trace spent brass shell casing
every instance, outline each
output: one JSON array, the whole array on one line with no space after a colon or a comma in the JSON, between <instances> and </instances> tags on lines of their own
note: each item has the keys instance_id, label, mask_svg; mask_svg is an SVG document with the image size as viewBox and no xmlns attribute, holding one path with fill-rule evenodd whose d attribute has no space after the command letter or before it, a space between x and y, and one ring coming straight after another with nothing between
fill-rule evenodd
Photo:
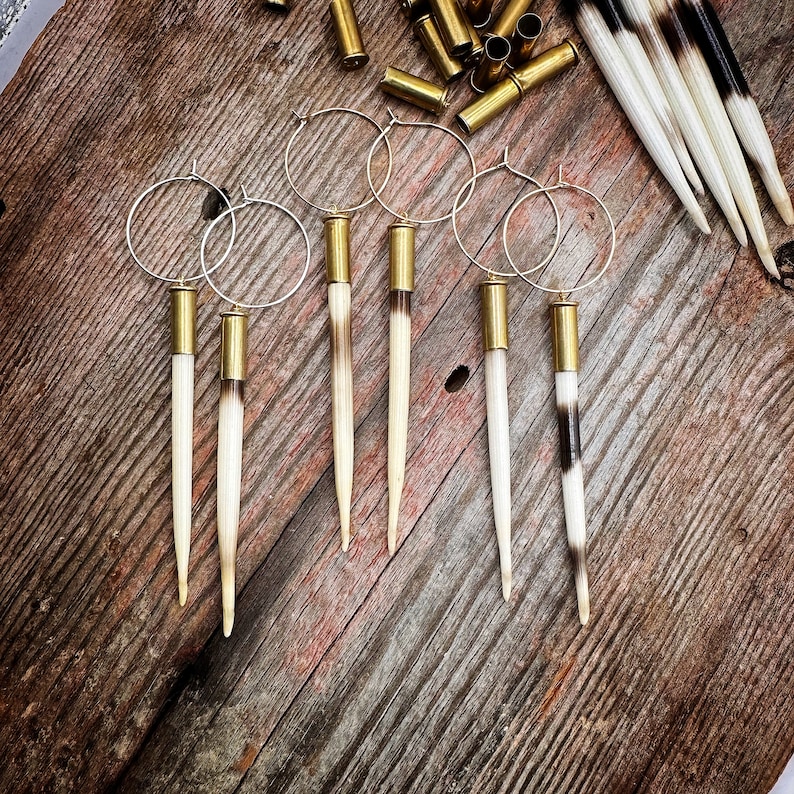
<instances>
[{"instance_id":1,"label":"spent brass shell casing","mask_svg":"<svg viewBox=\"0 0 794 794\"><path fill-rule=\"evenodd\" d=\"M449 83L463 76L465 69L461 61L447 52L437 25L432 15L428 13L417 18L413 24L415 34L428 54L434 67L444 82Z\"/></svg>"},{"instance_id":2,"label":"spent brass shell casing","mask_svg":"<svg viewBox=\"0 0 794 794\"><path fill-rule=\"evenodd\" d=\"M469 134L474 132L518 100L529 90L542 84L557 75L575 66L579 60L579 54L573 42L567 38L563 43L552 48L531 59L517 68L458 113L455 119L463 131Z\"/></svg>"},{"instance_id":3,"label":"spent brass shell casing","mask_svg":"<svg viewBox=\"0 0 794 794\"><path fill-rule=\"evenodd\" d=\"M493 4L493 0L468 0L465 11L468 18L475 27L481 28L486 26L491 16L491 12Z\"/></svg>"},{"instance_id":4,"label":"spent brass shell casing","mask_svg":"<svg viewBox=\"0 0 794 794\"><path fill-rule=\"evenodd\" d=\"M264 5L267 9L277 13L286 14L291 10L291 4L290 0L265 0Z\"/></svg>"},{"instance_id":5,"label":"spent brass shell casing","mask_svg":"<svg viewBox=\"0 0 794 794\"><path fill-rule=\"evenodd\" d=\"M342 59L343 68L347 70L356 70L367 64L369 60L360 34L354 9L350 0L331 0L329 7L333 26L337 41L339 53Z\"/></svg>"},{"instance_id":6,"label":"spent brass shell casing","mask_svg":"<svg viewBox=\"0 0 794 794\"><path fill-rule=\"evenodd\" d=\"M558 300L550 304L550 318L554 372L578 372L579 368L578 319L577 312L579 302Z\"/></svg>"},{"instance_id":7,"label":"spent brass shell casing","mask_svg":"<svg viewBox=\"0 0 794 794\"><path fill-rule=\"evenodd\" d=\"M414 288L415 262L415 235L416 225L407 221L397 221L389 225L389 257L390 279L390 291L400 291L413 292Z\"/></svg>"},{"instance_id":8,"label":"spent brass shell casing","mask_svg":"<svg viewBox=\"0 0 794 794\"><path fill-rule=\"evenodd\" d=\"M247 340L248 312L236 308L221 314L221 359L220 376L221 380L245 381L247 372L246 362L247 354Z\"/></svg>"},{"instance_id":9,"label":"spent brass shell casing","mask_svg":"<svg viewBox=\"0 0 794 794\"><path fill-rule=\"evenodd\" d=\"M404 16L410 20L418 19L421 15L426 14L429 8L428 0L400 0L400 8Z\"/></svg>"},{"instance_id":10,"label":"spent brass shell casing","mask_svg":"<svg viewBox=\"0 0 794 794\"><path fill-rule=\"evenodd\" d=\"M518 19L529 10L532 4L533 0L509 0L500 14L493 24L490 31L493 35L497 35L510 38L515 30Z\"/></svg>"},{"instance_id":11,"label":"spent brass shell casing","mask_svg":"<svg viewBox=\"0 0 794 794\"><path fill-rule=\"evenodd\" d=\"M529 60L543 28L543 23L538 14L528 13L521 16L518 21L511 39L511 51L508 61L508 67L514 69Z\"/></svg>"},{"instance_id":12,"label":"spent brass shell casing","mask_svg":"<svg viewBox=\"0 0 794 794\"><path fill-rule=\"evenodd\" d=\"M326 278L328 284L337 283L350 283L350 216L345 213L332 213L323 217L325 246Z\"/></svg>"},{"instance_id":13,"label":"spent brass shell casing","mask_svg":"<svg viewBox=\"0 0 794 794\"><path fill-rule=\"evenodd\" d=\"M507 283L504 279L495 278L482 281L480 286L483 347L485 351L508 348L507 308Z\"/></svg>"},{"instance_id":14,"label":"spent brass shell casing","mask_svg":"<svg viewBox=\"0 0 794 794\"><path fill-rule=\"evenodd\" d=\"M379 86L385 93L403 100L438 115L442 113L447 106L448 88L436 85L428 81L393 67L387 67Z\"/></svg>"},{"instance_id":15,"label":"spent brass shell casing","mask_svg":"<svg viewBox=\"0 0 794 794\"><path fill-rule=\"evenodd\" d=\"M429 4L448 52L452 55L458 57L463 55L471 49L472 44L469 34L464 14L457 0L429 0Z\"/></svg>"},{"instance_id":16,"label":"spent brass shell casing","mask_svg":"<svg viewBox=\"0 0 794 794\"><path fill-rule=\"evenodd\" d=\"M463 66L468 69L477 65L483 57L484 49L484 44L477 30L465 12L463 16L472 44L471 48L467 51L463 57Z\"/></svg>"},{"instance_id":17,"label":"spent brass shell casing","mask_svg":"<svg viewBox=\"0 0 794 794\"><path fill-rule=\"evenodd\" d=\"M170 289L171 317L172 347L172 354L186 354L195 355L196 345L196 288L191 285L174 284Z\"/></svg>"},{"instance_id":18,"label":"spent brass shell casing","mask_svg":"<svg viewBox=\"0 0 794 794\"><path fill-rule=\"evenodd\" d=\"M508 58L510 54L510 44L508 40L500 36L489 36L485 41L483 58L472 74L471 81L472 88L479 93L483 93L488 88L500 80L505 71Z\"/></svg>"}]
</instances>

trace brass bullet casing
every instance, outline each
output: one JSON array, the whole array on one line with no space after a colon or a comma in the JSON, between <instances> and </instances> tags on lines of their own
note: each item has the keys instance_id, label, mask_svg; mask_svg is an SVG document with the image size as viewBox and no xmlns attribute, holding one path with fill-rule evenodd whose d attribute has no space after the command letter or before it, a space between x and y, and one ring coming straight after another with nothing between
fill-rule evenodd
<instances>
[{"instance_id":1,"label":"brass bullet casing","mask_svg":"<svg viewBox=\"0 0 794 794\"><path fill-rule=\"evenodd\" d=\"M457 0L429 0L430 7L436 21L447 50L451 55L458 57L463 55L471 49L472 44L469 34L464 14Z\"/></svg>"},{"instance_id":2,"label":"brass bullet casing","mask_svg":"<svg viewBox=\"0 0 794 794\"><path fill-rule=\"evenodd\" d=\"M195 355L196 345L196 289L193 285L174 284L170 289L172 354L186 354Z\"/></svg>"},{"instance_id":3,"label":"brass bullet casing","mask_svg":"<svg viewBox=\"0 0 794 794\"><path fill-rule=\"evenodd\" d=\"M414 20L427 13L429 7L428 0L400 0L400 8L404 16L410 20Z\"/></svg>"},{"instance_id":4,"label":"brass bullet casing","mask_svg":"<svg viewBox=\"0 0 794 794\"><path fill-rule=\"evenodd\" d=\"M577 64L579 60L579 55L574 43L567 38L563 43L548 50L515 69L456 115L456 121L464 132L471 134L481 127L523 96L525 92L540 85Z\"/></svg>"},{"instance_id":5,"label":"brass bullet casing","mask_svg":"<svg viewBox=\"0 0 794 794\"><path fill-rule=\"evenodd\" d=\"M490 31L493 35L497 35L510 38L515 30L518 19L529 10L532 4L533 0L509 0L499 16L493 24Z\"/></svg>"},{"instance_id":6,"label":"brass bullet casing","mask_svg":"<svg viewBox=\"0 0 794 794\"><path fill-rule=\"evenodd\" d=\"M483 93L486 89L500 80L505 70L507 61L510 54L510 43L507 39L500 36L489 36L485 41L483 58L472 74L471 79L471 87L479 93Z\"/></svg>"},{"instance_id":7,"label":"brass bullet casing","mask_svg":"<svg viewBox=\"0 0 794 794\"><path fill-rule=\"evenodd\" d=\"M579 368L578 319L577 312L579 302L566 300L557 300L550 305L550 319L552 343L552 353L555 372L578 372Z\"/></svg>"},{"instance_id":8,"label":"brass bullet casing","mask_svg":"<svg viewBox=\"0 0 794 794\"><path fill-rule=\"evenodd\" d=\"M332 213L323 217L325 246L326 276L327 283L350 283L350 216L345 213Z\"/></svg>"},{"instance_id":9,"label":"brass bullet casing","mask_svg":"<svg viewBox=\"0 0 794 794\"><path fill-rule=\"evenodd\" d=\"M389 225L389 257L390 279L390 291L398 291L413 292L414 288L415 262L415 235L416 225L407 221L398 221Z\"/></svg>"},{"instance_id":10,"label":"brass bullet casing","mask_svg":"<svg viewBox=\"0 0 794 794\"><path fill-rule=\"evenodd\" d=\"M513 69L529 60L539 37L543 29L543 22L537 14L528 13L521 16L517 22L516 27L511 39L511 51L508 61L508 67Z\"/></svg>"},{"instance_id":11,"label":"brass bullet casing","mask_svg":"<svg viewBox=\"0 0 794 794\"><path fill-rule=\"evenodd\" d=\"M483 57L484 49L484 45L477 30L465 12L464 11L463 17L467 27L468 33L472 43L471 47L463 57L463 64L466 69L471 68L477 65Z\"/></svg>"},{"instance_id":12,"label":"brass bullet casing","mask_svg":"<svg viewBox=\"0 0 794 794\"><path fill-rule=\"evenodd\" d=\"M442 87L423 79L393 67L387 67L384 76L379 85L384 92L429 111L437 115L441 114L448 105L447 99L448 87Z\"/></svg>"},{"instance_id":13,"label":"brass bullet casing","mask_svg":"<svg viewBox=\"0 0 794 794\"><path fill-rule=\"evenodd\" d=\"M428 13L420 16L413 22L413 31L428 54L434 67L444 82L449 83L463 76L465 68L459 59L450 55L445 48L439 29L432 15Z\"/></svg>"},{"instance_id":14,"label":"brass bullet casing","mask_svg":"<svg viewBox=\"0 0 794 794\"><path fill-rule=\"evenodd\" d=\"M365 50L360 34L354 9L350 0L331 0L329 6L333 26L337 41L339 54L342 58L343 69L350 70L359 69L368 63L369 57Z\"/></svg>"},{"instance_id":15,"label":"brass bullet casing","mask_svg":"<svg viewBox=\"0 0 794 794\"><path fill-rule=\"evenodd\" d=\"M490 20L493 0L468 0L466 7L466 15L475 27L480 28L485 27Z\"/></svg>"},{"instance_id":16,"label":"brass bullet casing","mask_svg":"<svg viewBox=\"0 0 794 794\"><path fill-rule=\"evenodd\" d=\"M246 360L247 356L247 342L248 312L235 308L221 314L221 359L220 376L221 380L245 381L247 372Z\"/></svg>"},{"instance_id":17,"label":"brass bullet casing","mask_svg":"<svg viewBox=\"0 0 794 794\"><path fill-rule=\"evenodd\" d=\"M486 280L480 283L481 312L483 347L485 351L508 348L507 307L507 283L504 279L494 278Z\"/></svg>"},{"instance_id":18,"label":"brass bullet casing","mask_svg":"<svg viewBox=\"0 0 794 794\"><path fill-rule=\"evenodd\" d=\"M267 9L278 13L285 14L291 10L291 4L290 0L265 0L264 5Z\"/></svg>"}]
</instances>

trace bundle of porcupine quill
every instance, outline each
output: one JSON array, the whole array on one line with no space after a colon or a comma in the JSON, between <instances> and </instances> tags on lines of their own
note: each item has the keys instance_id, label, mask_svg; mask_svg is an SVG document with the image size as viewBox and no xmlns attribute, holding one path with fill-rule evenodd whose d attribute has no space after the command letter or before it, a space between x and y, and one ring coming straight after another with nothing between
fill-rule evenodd
<instances>
[{"instance_id":1,"label":"bundle of porcupine quill","mask_svg":"<svg viewBox=\"0 0 794 794\"><path fill-rule=\"evenodd\" d=\"M770 139L724 31L709 0L568 0L568 8L599 67L647 150L699 228L707 233L711 231L693 192L703 193L693 160L740 244L745 246L750 235L766 270L774 277L779 278L742 147L757 170L784 222L794 224L794 210L777 165Z\"/></svg>"}]
</instances>

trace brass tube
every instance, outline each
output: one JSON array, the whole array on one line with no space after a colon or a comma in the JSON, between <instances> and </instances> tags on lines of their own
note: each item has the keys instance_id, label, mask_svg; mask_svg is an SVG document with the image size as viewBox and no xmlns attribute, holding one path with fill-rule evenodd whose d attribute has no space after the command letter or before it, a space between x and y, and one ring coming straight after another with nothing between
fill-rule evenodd
<instances>
[{"instance_id":1,"label":"brass tube","mask_svg":"<svg viewBox=\"0 0 794 794\"><path fill-rule=\"evenodd\" d=\"M578 321L577 315L578 301L558 300L550 304L550 319L552 343L552 352L555 372L564 372L569 371L578 372L579 368Z\"/></svg>"},{"instance_id":2,"label":"brass tube","mask_svg":"<svg viewBox=\"0 0 794 794\"><path fill-rule=\"evenodd\" d=\"M472 43L471 47L463 57L463 64L466 69L471 68L477 65L483 57L484 49L484 45L477 30L465 12L464 11L463 18L467 27L468 33Z\"/></svg>"},{"instance_id":3,"label":"brass tube","mask_svg":"<svg viewBox=\"0 0 794 794\"><path fill-rule=\"evenodd\" d=\"M508 38L512 36L519 18L528 11L532 4L533 0L509 0L499 16L493 24L490 33Z\"/></svg>"},{"instance_id":4,"label":"brass tube","mask_svg":"<svg viewBox=\"0 0 794 794\"><path fill-rule=\"evenodd\" d=\"M435 18L448 52L454 56L461 56L471 49L472 44L462 9L456 0L429 0L431 10Z\"/></svg>"},{"instance_id":5,"label":"brass tube","mask_svg":"<svg viewBox=\"0 0 794 794\"><path fill-rule=\"evenodd\" d=\"M246 362L247 352L247 342L248 312L236 308L221 314L221 357L220 376L221 380L245 381L247 372Z\"/></svg>"},{"instance_id":6,"label":"brass tube","mask_svg":"<svg viewBox=\"0 0 794 794\"><path fill-rule=\"evenodd\" d=\"M170 289L171 319L172 347L172 354L186 354L195 355L196 345L196 288L191 285L174 284Z\"/></svg>"},{"instance_id":7,"label":"brass tube","mask_svg":"<svg viewBox=\"0 0 794 794\"><path fill-rule=\"evenodd\" d=\"M350 216L344 213L332 213L323 217L325 246L326 274L327 283L350 283Z\"/></svg>"},{"instance_id":8,"label":"brass tube","mask_svg":"<svg viewBox=\"0 0 794 794\"><path fill-rule=\"evenodd\" d=\"M490 19L493 4L493 0L468 0L465 11L468 18L475 27L481 28L486 26Z\"/></svg>"},{"instance_id":9,"label":"brass tube","mask_svg":"<svg viewBox=\"0 0 794 794\"><path fill-rule=\"evenodd\" d=\"M500 36L489 36L485 42L483 58L472 74L471 81L472 88L479 93L483 93L487 88L499 81L504 72L510 52L510 44L508 40Z\"/></svg>"},{"instance_id":10,"label":"brass tube","mask_svg":"<svg viewBox=\"0 0 794 794\"><path fill-rule=\"evenodd\" d=\"M337 41L339 53L342 59L343 68L347 70L359 69L368 63L369 57L365 50L363 42L360 34L356 17L351 0L331 0L329 7L333 26Z\"/></svg>"},{"instance_id":11,"label":"brass tube","mask_svg":"<svg viewBox=\"0 0 794 794\"><path fill-rule=\"evenodd\" d=\"M460 128L470 135L523 96L525 92L540 85L577 64L579 60L579 54L573 42L567 39L563 43L548 50L520 66L459 112L455 117Z\"/></svg>"},{"instance_id":12,"label":"brass tube","mask_svg":"<svg viewBox=\"0 0 794 794\"><path fill-rule=\"evenodd\" d=\"M480 286L483 347L485 351L508 348L507 308L507 283L504 279L495 278L482 281Z\"/></svg>"},{"instance_id":13,"label":"brass tube","mask_svg":"<svg viewBox=\"0 0 794 794\"><path fill-rule=\"evenodd\" d=\"M415 235L416 225L406 221L397 221L389 225L389 256L390 278L390 291L400 291L413 292L414 288L415 260Z\"/></svg>"},{"instance_id":14,"label":"brass tube","mask_svg":"<svg viewBox=\"0 0 794 794\"><path fill-rule=\"evenodd\" d=\"M384 92L438 115L447 107L447 101L448 87L442 87L423 79L393 67L387 67L384 76L379 85Z\"/></svg>"},{"instance_id":15,"label":"brass tube","mask_svg":"<svg viewBox=\"0 0 794 794\"><path fill-rule=\"evenodd\" d=\"M537 14L529 13L521 16L516 24L516 28L511 39L511 51L508 61L508 67L515 68L529 60L539 37L543 29L543 22Z\"/></svg>"},{"instance_id":16,"label":"brass tube","mask_svg":"<svg viewBox=\"0 0 794 794\"><path fill-rule=\"evenodd\" d=\"M447 52L437 25L430 13L420 16L413 24L413 30L429 56L434 67L444 82L449 83L461 77L466 72L460 60Z\"/></svg>"},{"instance_id":17,"label":"brass tube","mask_svg":"<svg viewBox=\"0 0 794 794\"><path fill-rule=\"evenodd\" d=\"M429 8L427 0L400 0L400 7L403 14L407 19L412 20L417 19L422 15L428 12L428 8Z\"/></svg>"}]
</instances>

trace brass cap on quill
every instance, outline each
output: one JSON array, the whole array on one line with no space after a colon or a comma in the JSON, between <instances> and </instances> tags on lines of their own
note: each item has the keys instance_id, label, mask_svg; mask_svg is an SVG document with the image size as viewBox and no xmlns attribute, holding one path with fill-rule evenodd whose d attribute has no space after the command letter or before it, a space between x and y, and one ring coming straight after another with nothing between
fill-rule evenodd
<instances>
[{"instance_id":1,"label":"brass cap on quill","mask_svg":"<svg viewBox=\"0 0 794 794\"><path fill-rule=\"evenodd\" d=\"M579 371L578 317L577 312L579 302L567 300L557 300L550 305L550 318L554 372Z\"/></svg>"},{"instance_id":2,"label":"brass cap on quill","mask_svg":"<svg viewBox=\"0 0 794 794\"><path fill-rule=\"evenodd\" d=\"M196 345L196 289L193 285L181 284L174 284L170 289L172 349L172 354L186 354L195 355Z\"/></svg>"},{"instance_id":3,"label":"brass cap on quill","mask_svg":"<svg viewBox=\"0 0 794 794\"><path fill-rule=\"evenodd\" d=\"M397 221L389 225L389 256L390 278L390 291L400 291L413 292L414 288L415 260L415 235L416 225L407 221Z\"/></svg>"},{"instance_id":4,"label":"brass cap on quill","mask_svg":"<svg viewBox=\"0 0 794 794\"><path fill-rule=\"evenodd\" d=\"M508 349L507 306L507 283L504 279L493 278L480 282L481 312L483 346L484 350Z\"/></svg>"},{"instance_id":5,"label":"brass cap on quill","mask_svg":"<svg viewBox=\"0 0 794 794\"><path fill-rule=\"evenodd\" d=\"M221 357L220 376L221 380L230 380L245 381L247 373L246 363L247 353L247 340L248 312L235 308L221 314Z\"/></svg>"},{"instance_id":6,"label":"brass cap on quill","mask_svg":"<svg viewBox=\"0 0 794 794\"><path fill-rule=\"evenodd\" d=\"M350 215L337 212L328 214L323 218L324 228L326 268L326 277L327 283L350 283Z\"/></svg>"}]
</instances>

